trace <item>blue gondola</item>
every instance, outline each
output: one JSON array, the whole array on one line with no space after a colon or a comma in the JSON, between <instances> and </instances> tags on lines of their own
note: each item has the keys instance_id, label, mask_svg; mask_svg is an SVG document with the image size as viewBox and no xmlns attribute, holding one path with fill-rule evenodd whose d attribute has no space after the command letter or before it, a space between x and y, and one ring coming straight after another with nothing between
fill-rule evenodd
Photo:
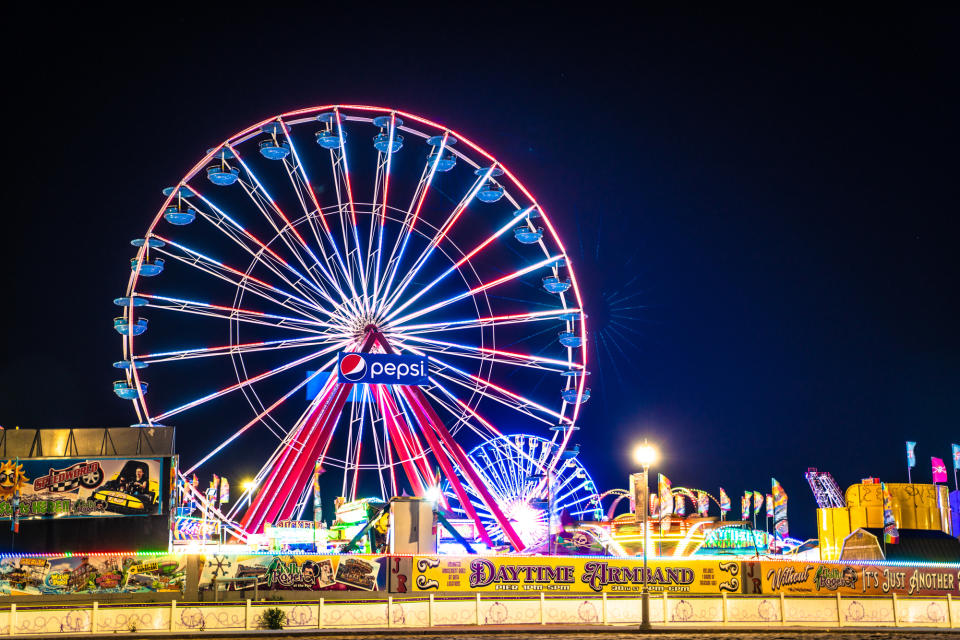
<instances>
[{"instance_id":1,"label":"blue gondola","mask_svg":"<svg viewBox=\"0 0 960 640\"><path fill-rule=\"evenodd\" d=\"M563 451L559 456L561 460L571 460L575 458L579 455L580 451L580 445L578 444L570 448ZM586 396L586 389L585 394Z\"/></svg>"},{"instance_id":2,"label":"blue gondola","mask_svg":"<svg viewBox=\"0 0 960 640\"><path fill-rule=\"evenodd\" d=\"M157 238L150 237L149 239L139 238L132 239L130 244L136 247L141 247L147 244L148 248L159 248L165 246L165 242Z\"/></svg>"},{"instance_id":3,"label":"blue gondola","mask_svg":"<svg viewBox=\"0 0 960 640\"><path fill-rule=\"evenodd\" d=\"M578 390L577 388L572 388L568 389L565 389L560 393L564 401L570 403L576 403ZM583 403L589 400L590 394L590 389L585 387L579 403Z\"/></svg>"},{"instance_id":4,"label":"blue gondola","mask_svg":"<svg viewBox=\"0 0 960 640\"><path fill-rule=\"evenodd\" d=\"M532 230L527 226L515 228L514 233L516 240L523 244L534 244L540 241L543 235L543 229L539 227L535 230Z\"/></svg>"},{"instance_id":5,"label":"blue gondola","mask_svg":"<svg viewBox=\"0 0 960 640\"><path fill-rule=\"evenodd\" d=\"M580 319L580 312L568 312L570 313L565 313L558 316L560 320L567 322L574 322Z\"/></svg>"},{"instance_id":6,"label":"blue gondola","mask_svg":"<svg viewBox=\"0 0 960 640\"><path fill-rule=\"evenodd\" d=\"M279 121L274 121L262 126L261 131L267 134L274 135L272 136L280 135L285 133L284 128Z\"/></svg>"},{"instance_id":7,"label":"blue gondola","mask_svg":"<svg viewBox=\"0 0 960 640\"><path fill-rule=\"evenodd\" d=\"M386 115L384 116L379 116L373 119L372 121L375 126L382 128L386 128L390 126L391 120L391 116ZM393 117L394 122L396 129L403 125L403 120L398 117Z\"/></svg>"},{"instance_id":8,"label":"blue gondola","mask_svg":"<svg viewBox=\"0 0 960 640\"><path fill-rule=\"evenodd\" d=\"M143 317L137 318L132 327L130 325L127 319L123 317L116 317L113 321L113 326L118 333L125 336L131 333L136 336L144 333L147 329L148 319Z\"/></svg>"},{"instance_id":9,"label":"blue gondola","mask_svg":"<svg viewBox=\"0 0 960 640\"><path fill-rule=\"evenodd\" d=\"M181 186L178 193L179 197L183 198L187 198L192 197L195 195L189 187L185 186ZM171 195L174 191L176 187L167 187L162 190L162 194L166 197Z\"/></svg>"},{"instance_id":10,"label":"blue gondola","mask_svg":"<svg viewBox=\"0 0 960 640\"><path fill-rule=\"evenodd\" d=\"M398 133L394 132L391 146L390 136L389 132L382 132L373 137L374 146L379 152L386 153L390 148L390 153L394 153L402 148L404 137Z\"/></svg>"},{"instance_id":11,"label":"blue gondola","mask_svg":"<svg viewBox=\"0 0 960 640\"><path fill-rule=\"evenodd\" d=\"M219 149L211 148L207 150L208 155L216 150L214 157L219 160L230 160L235 158L235 154L227 147L220 147Z\"/></svg>"},{"instance_id":12,"label":"blue gondola","mask_svg":"<svg viewBox=\"0 0 960 640\"><path fill-rule=\"evenodd\" d=\"M113 382L113 389L115 394L122 399L131 400L138 398L138 391L133 385L125 380L122 380ZM140 382L140 391L145 394L147 391L148 383L144 382Z\"/></svg>"},{"instance_id":13,"label":"blue gondola","mask_svg":"<svg viewBox=\"0 0 960 640\"><path fill-rule=\"evenodd\" d=\"M570 348L579 348L582 344L582 338L574 333L567 331L559 332L558 338L561 345Z\"/></svg>"},{"instance_id":14,"label":"blue gondola","mask_svg":"<svg viewBox=\"0 0 960 640\"><path fill-rule=\"evenodd\" d=\"M146 368L149 363L137 360L133 361L129 360L121 360L113 363L113 367L119 369L124 369L128 370L132 368L141 369Z\"/></svg>"},{"instance_id":15,"label":"blue gondola","mask_svg":"<svg viewBox=\"0 0 960 640\"><path fill-rule=\"evenodd\" d=\"M161 258L155 258L153 262L145 262L139 266L139 273L141 276L148 277L156 276L162 272L164 267L164 260ZM138 268L138 260L136 257L131 259L131 269L136 272Z\"/></svg>"},{"instance_id":16,"label":"blue gondola","mask_svg":"<svg viewBox=\"0 0 960 640\"><path fill-rule=\"evenodd\" d=\"M503 187L498 184L488 180L477 193L477 198L483 202L488 203L493 203L498 201L503 197L504 193Z\"/></svg>"},{"instance_id":17,"label":"blue gondola","mask_svg":"<svg viewBox=\"0 0 960 640\"><path fill-rule=\"evenodd\" d=\"M435 135L437 136L432 136L427 139L427 144L434 147L439 147L443 142L443 135ZM451 135L448 135L446 140L445 147L449 147L457 143L457 139Z\"/></svg>"},{"instance_id":18,"label":"blue gondola","mask_svg":"<svg viewBox=\"0 0 960 640\"><path fill-rule=\"evenodd\" d=\"M236 168L229 168L219 163L208 166L206 170L208 179L214 184L218 186L230 186L237 182L239 178L239 170Z\"/></svg>"},{"instance_id":19,"label":"blue gondola","mask_svg":"<svg viewBox=\"0 0 960 640\"><path fill-rule=\"evenodd\" d=\"M338 149L341 145L341 136L337 135L333 130L322 130L315 133L317 144L326 149ZM342 132L345 140L346 134Z\"/></svg>"},{"instance_id":20,"label":"blue gondola","mask_svg":"<svg viewBox=\"0 0 960 640\"><path fill-rule=\"evenodd\" d=\"M454 168L456 164L456 156L446 152L438 161L439 150L433 150L428 156L428 166L435 167L435 172L448 172Z\"/></svg>"},{"instance_id":21,"label":"blue gondola","mask_svg":"<svg viewBox=\"0 0 960 640\"><path fill-rule=\"evenodd\" d=\"M543 287L548 293L559 294L565 292L571 287L571 283L569 279L561 280L555 275L544 276L542 283Z\"/></svg>"},{"instance_id":22,"label":"blue gondola","mask_svg":"<svg viewBox=\"0 0 960 640\"><path fill-rule=\"evenodd\" d=\"M137 297L118 297L113 300L114 304L121 307L127 307L131 305L131 300L133 306L136 307L146 306L148 302L147 298Z\"/></svg>"},{"instance_id":23,"label":"blue gondola","mask_svg":"<svg viewBox=\"0 0 960 640\"><path fill-rule=\"evenodd\" d=\"M286 142L278 143L272 138L261 141L259 144L260 153L266 158L272 160L284 160L290 153L290 145Z\"/></svg>"},{"instance_id":24,"label":"blue gondola","mask_svg":"<svg viewBox=\"0 0 960 640\"><path fill-rule=\"evenodd\" d=\"M184 208L176 205L172 205L165 210L164 217L168 223L180 226L186 225L192 223L195 219L197 214L196 210L188 206Z\"/></svg>"}]
</instances>

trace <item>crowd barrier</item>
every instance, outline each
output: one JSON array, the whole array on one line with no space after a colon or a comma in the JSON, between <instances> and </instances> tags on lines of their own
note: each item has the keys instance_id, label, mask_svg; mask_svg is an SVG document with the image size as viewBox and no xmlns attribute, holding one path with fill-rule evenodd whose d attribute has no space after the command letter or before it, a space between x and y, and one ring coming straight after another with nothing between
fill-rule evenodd
<instances>
[{"instance_id":1,"label":"crowd barrier","mask_svg":"<svg viewBox=\"0 0 960 640\"><path fill-rule=\"evenodd\" d=\"M128 632L173 633L261 629L265 610L279 607L286 615L285 629L392 629L490 625L549 625L558 626L637 625L641 620L641 600L638 596L623 597L603 593L593 597L549 596L543 593L517 597L495 597L477 593L473 596L449 597L433 594L411 597L387 597L376 600L328 600L293 602L178 603L106 604L95 602L82 606L10 606L0 611L0 634L12 636ZM793 597L782 594L773 597L734 595L712 597L651 594L650 611L651 623L671 628L778 627L897 627L960 628L960 599L950 597L851 597L838 594L833 597Z\"/></svg>"}]
</instances>

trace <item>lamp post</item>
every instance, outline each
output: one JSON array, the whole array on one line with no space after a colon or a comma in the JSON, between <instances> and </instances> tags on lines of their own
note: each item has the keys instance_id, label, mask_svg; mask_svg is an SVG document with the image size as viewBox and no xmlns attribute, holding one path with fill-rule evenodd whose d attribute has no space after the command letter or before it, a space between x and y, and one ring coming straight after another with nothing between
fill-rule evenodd
<instances>
[{"instance_id":1,"label":"lamp post","mask_svg":"<svg viewBox=\"0 0 960 640\"><path fill-rule=\"evenodd\" d=\"M642 615L640 629L645 630L651 629L650 618L647 553L649 538L648 528L649 488L648 475L651 464L656 461L657 455L656 449L645 442L634 449L634 459L642 468L643 504L636 507L643 511L642 525L643 529L643 568L641 602L641 611Z\"/></svg>"}]
</instances>

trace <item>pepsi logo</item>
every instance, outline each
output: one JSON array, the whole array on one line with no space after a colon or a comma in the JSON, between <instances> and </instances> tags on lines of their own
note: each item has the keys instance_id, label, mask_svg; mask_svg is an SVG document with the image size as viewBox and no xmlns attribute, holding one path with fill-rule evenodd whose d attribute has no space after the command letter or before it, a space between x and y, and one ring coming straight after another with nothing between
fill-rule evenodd
<instances>
[{"instance_id":1,"label":"pepsi logo","mask_svg":"<svg viewBox=\"0 0 960 640\"><path fill-rule=\"evenodd\" d=\"M339 363L339 371L342 378L349 381L357 381L362 379L366 372L367 364L363 357L358 354L346 354L341 359Z\"/></svg>"}]
</instances>

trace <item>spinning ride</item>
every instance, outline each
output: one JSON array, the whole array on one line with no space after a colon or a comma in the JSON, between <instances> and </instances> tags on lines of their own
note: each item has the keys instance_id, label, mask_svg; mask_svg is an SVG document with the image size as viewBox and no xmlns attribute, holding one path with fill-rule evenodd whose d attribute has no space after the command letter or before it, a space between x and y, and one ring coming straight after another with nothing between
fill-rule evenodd
<instances>
[{"instance_id":1,"label":"spinning ride","mask_svg":"<svg viewBox=\"0 0 960 640\"><path fill-rule=\"evenodd\" d=\"M172 188L143 237L135 239L126 294L114 301L123 311L113 324L122 337L123 359L114 364L125 376L113 384L116 395L132 403L140 427L174 423L193 444L210 451L183 471L191 475L219 454L243 458L263 452L255 489L237 502L249 504L239 524L243 532L261 532L264 524L301 515L306 507L315 463L341 473L342 495L356 499L358 487L378 486L384 499L407 489L423 497L445 477L452 497L490 545L492 527L518 550L525 546L465 449L501 437L500 426L513 430L538 423L552 438L540 463L544 474L560 468L582 404L587 399L585 323L575 274L555 228L533 195L495 158L462 135L414 114L370 106L324 106L285 113L250 126L212 149ZM428 355L430 386L339 383L335 368L342 351Z\"/></svg>"}]
</instances>

